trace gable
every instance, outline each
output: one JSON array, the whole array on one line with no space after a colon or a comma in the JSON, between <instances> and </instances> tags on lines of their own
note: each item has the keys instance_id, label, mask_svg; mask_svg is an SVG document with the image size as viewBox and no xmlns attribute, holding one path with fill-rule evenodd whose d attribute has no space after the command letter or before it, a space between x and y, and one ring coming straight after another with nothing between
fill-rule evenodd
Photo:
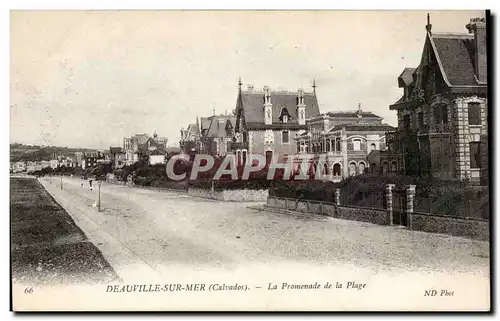
<instances>
[{"instance_id":1,"label":"gable","mask_svg":"<svg viewBox=\"0 0 500 321\"><path fill-rule=\"evenodd\" d=\"M477 79L475 75L474 64L474 49L473 38L466 36L468 35L446 36L433 35L431 39L434 51L438 61L445 80L449 86L473 86L478 85Z\"/></svg>"},{"instance_id":2,"label":"gable","mask_svg":"<svg viewBox=\"0 0 500 321\"><path fill-rule=\"evenodd\" d=\"M214 116L212 117L211 118L211 122L206 136L209 137L227 137L228 125L232 128L235 121L235 117L233 116Z\"/></svg>"}]
</instances>

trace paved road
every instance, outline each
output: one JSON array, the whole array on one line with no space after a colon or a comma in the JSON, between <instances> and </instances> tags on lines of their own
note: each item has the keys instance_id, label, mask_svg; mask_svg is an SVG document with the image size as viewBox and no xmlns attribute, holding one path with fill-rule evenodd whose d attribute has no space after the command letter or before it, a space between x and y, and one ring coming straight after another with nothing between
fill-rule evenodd
<instances>
[{"instance_id":1,"label":"paved road","mask_svg":"<svg viewBox=\"0 0 500 321\"><path fill-rule=\"evenodd\" d=\"M81 186L84 181L77 178L64 178L62 191L59 178L45 179L40 181L54 197L72 214L79 225L100 248L118 273L125 277L132 273L147 274L156 273L162 275L177 268L194 267L198 270L214 268L235 269L253 265L282 264L286 265L303 264L313 266L342 266L368 269L374 272L398 273L402 271L424 273L440 272L449 273L469 273L489 276L489 243L455 237L407 230L403 228L382 226L323 217L292 216L251 209L248 203L222 202L192 197L179 193L166 193L103 183L101 190L101 212L92 206L97 199L98 192Z\"/></svg>"}]
</instances>

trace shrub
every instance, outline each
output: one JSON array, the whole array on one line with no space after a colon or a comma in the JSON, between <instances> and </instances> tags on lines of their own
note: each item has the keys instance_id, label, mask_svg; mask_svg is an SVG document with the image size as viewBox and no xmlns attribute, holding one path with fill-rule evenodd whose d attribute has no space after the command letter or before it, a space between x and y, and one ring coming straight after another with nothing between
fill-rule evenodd
<instances>
[{"instance_id":1,"label":"shrub","mask_svg":"<svg viewBox=\"0 0 500 321\"><path fill-rule=\"evenodd\" d=\"M387 184L395 184L395 189L403 191L397 193L404 195L404 189L406 185L416 185L415 210L418 211L465 217L478 217L487 218L489 214L489 194L487 189L480 189L472 187L466 182L456 181L444 181L420 179L406 176L396 176L390 177L382 176L376 177L364 175L360 175L347 178L337 183L317 181L274 181L269 192L271 196L306 199L330 202L334 202L334 190L338 187L341 191L341 204L357 206L382 208L384 203L385 191Z\"/></svg>"}]
</instances>

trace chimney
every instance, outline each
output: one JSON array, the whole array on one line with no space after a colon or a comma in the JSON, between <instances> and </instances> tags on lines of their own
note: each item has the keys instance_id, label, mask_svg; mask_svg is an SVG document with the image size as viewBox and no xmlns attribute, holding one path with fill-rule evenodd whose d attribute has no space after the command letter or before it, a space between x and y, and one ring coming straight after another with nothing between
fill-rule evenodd
<instances>
[{"instance_id":1,"label":"chimney","mask_svg":"<svg viewBox=\"0 0 500 321\"><path fill-rule=\"evenodd\" d=\"M485 18L471 18L470 23L466 25L467 30L468 28L469 33L474 34L474 39L475 59L474 63L475 73L479 83L487 83L487 59L486 26L486 22Z\"/></svg>"}]
</instances>

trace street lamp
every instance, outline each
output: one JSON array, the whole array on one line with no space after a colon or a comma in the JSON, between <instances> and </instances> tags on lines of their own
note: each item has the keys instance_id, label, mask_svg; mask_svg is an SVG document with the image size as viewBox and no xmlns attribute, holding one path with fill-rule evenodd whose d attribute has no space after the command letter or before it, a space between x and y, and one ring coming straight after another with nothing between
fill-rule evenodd
<instances>
[{"instance_id":1,"label":"street lamp","mask_svg":"<svg viewBox=\"0 0 500 321\"><path fill-rule=\"evenodd\" d=\"M101 207L100 192L101 183L103 182L99 181L97 182L98 184L98 212L102 211L101 210Z\"/></svg>"}]
</instances>

